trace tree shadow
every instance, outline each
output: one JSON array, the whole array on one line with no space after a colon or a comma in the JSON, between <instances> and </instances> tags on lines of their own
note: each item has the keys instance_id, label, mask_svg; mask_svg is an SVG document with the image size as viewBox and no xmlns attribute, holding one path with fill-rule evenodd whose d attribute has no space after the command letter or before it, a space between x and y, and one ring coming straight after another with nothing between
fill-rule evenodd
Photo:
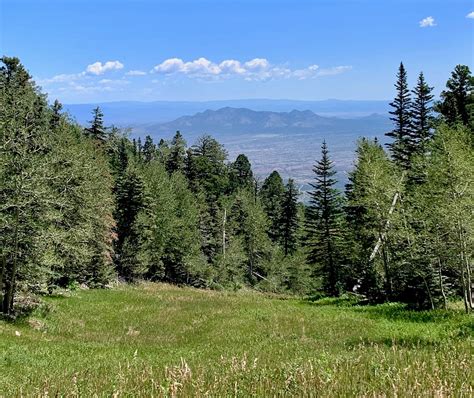
<instances>
[{"instance_id":1,"label":"tree shadow","mask_svg":"<svg viewBox=\"0 0 474 398\"><path fill-rule=\"evenodd\" d=\"M457 321L466 321L466 317L462 312L453 310L425 310L419 311L408 308L407 305L400 303L387 303L371 306L356 306L352 308L355 312L367 314L371 318L420 323L438 323L456 320Z\"/></svg>"},{"instance_id":2,"label":"tree shadow","mask_svg":"<svg viewBox=\"0 0 474 398\"><path fill-rule=\"evenodd\" d=\"M438 346L442 344L439 340L435 340L417 336L403 336L405 337L389 338L391 337L369 338L353 339L346 342L345 344L350 348L365 348L370 347L385 346L391 348L398 348L417 349L428 348Z\"/></svg>"}]
</instances>

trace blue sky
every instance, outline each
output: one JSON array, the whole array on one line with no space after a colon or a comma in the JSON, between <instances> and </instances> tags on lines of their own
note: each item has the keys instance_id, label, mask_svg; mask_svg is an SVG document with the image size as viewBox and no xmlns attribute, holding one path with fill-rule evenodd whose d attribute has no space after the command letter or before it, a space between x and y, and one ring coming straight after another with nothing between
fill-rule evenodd
<instances>
[{"instance_id":1,"label":"blue sky","mask_svg":"<svg viewBox=\"0 0 474 398\"><path fill-rule=\"evenodd\" d=\"M2 54L18 56L51 99L57 98L66 103L130 100L201 100L259 98L317 99L387 99L393 97L393 83L398 63L403 59L412 84L419 71L423 70L428 81L440 92L454 66L460 62L473 67L474 2L470 0L271 0L193 0L156 1L146 0L61 0L0 0L1 7L0 44Z\"/></svg>"}]
</instances>

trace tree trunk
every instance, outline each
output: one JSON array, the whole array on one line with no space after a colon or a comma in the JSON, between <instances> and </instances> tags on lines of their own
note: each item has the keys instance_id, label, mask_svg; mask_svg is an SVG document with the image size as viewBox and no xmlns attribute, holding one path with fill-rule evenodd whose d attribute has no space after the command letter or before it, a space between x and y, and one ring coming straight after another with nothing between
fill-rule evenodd
<instances>
[{"instance_id":1,"label":"tree trunk","mask_svg":"<svg viewBox=\"0 0 474 398\"><path fill-rule=\"evenodd\" d=\"M447 310L447 298L445 293L444 288L442 277L442 264L440 259L438 256L438 269L439 279L440 289L443 299L443 305L445 310Z\"/></svg>"},{"instance_id":2,"label":"tree trunk","mask_svg":"<svg viewBox=\"0 0 474 398\"><path fill-rule=\"evenodd\" d=\"M0 306L2 302L3 304L4 292L4 281L6 269L6 255L2 255L2 261L0 273Z\"/></svg>"},{"instance_id":3,"label":"tree trunk","mask_svg":"<svg viewBox=\"0 0 474 398\"><path fill-rule=\"evenodd\" d=\"M222 242L222 253L224 258L225 258L226 252L226 210L224 207L223 223Z\"/></svg>"},{"instance_id":4,"label":"tree trunk","mask_svg":"<svg viewBox=\"0 0 474 398\"><path fill-rule=\"evenodd\" d=\"M15 208L15 221L14 243L12 265L10 276L7 269L6 273L5 294L3 298L3 302L2 311L4 314L9 315L12 313L13 306L13 302L15 290L15 283L17 271L18 254L18 250L19 242L18 244L19 224L19 209L17 205Z\"/></svg>"}]
</instances>

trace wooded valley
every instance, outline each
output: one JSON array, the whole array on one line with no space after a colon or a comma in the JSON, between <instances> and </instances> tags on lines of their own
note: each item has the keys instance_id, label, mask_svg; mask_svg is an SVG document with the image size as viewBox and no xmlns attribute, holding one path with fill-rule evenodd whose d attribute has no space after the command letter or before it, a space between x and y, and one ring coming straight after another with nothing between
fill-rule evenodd
<instances>
[{"instance_id":1,"label":"wooded valley","mask_svg":"<svg viewBox=\"0 0 474 398\"><path fill-rule=\"evenodd\" d=\"M474 79L468 66L458 65L450 75L439 99L435 101L431 88L420 72L415 88L407 87L407 71L401 63L396 79L396 96L391 104L393 128L387 135L392 139L386 149L375 140L360 138L357 144L356 160L344 192L337 190L330 148L323 144L320 153L315 153L314 175L309 203L302 203L292 178L284 182L276 170L263 180L256 178L246 154L228 160L225 148L208 134L189 144L178 131L171 141L130 140L125 131L104 124L101 109L94 109L88 126L77 125L56 100L52 105L17 58L3 57L0 72L0 134L1 140L0 185L0 288L1 310L6 318L16 318L28 305L23 301L24 294L49 295L60 289L73 289L79 285L103 289L118 280L130 283L146 280L211 289L236 290L245 287L261 291L308 297L355 295L364 303L401 302L415 309L447 308L449 302L462 300L466 313L473 309L472 258L474 243Z\"/></svg>"}]
</instances>

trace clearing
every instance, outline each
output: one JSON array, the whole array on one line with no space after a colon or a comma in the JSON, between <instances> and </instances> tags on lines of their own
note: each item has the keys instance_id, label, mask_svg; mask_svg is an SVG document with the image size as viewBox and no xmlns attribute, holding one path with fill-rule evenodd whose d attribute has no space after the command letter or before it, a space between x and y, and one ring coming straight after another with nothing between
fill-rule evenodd
<instances>
[{"instance_id":1,"label":"clearing","mask_svg":"<svg viewBox=\"0 0 474 398\"><path fill-rule=\"evenodd\" d=\"M81 290L70 293L67 297L45 298L49 310L36 311L30 318L14 323L0 322L0 396L184 396L444 396L469 397L474 393L473 355L474 318L456 311L409 312L396 303L377 306L350 306L347 301L323 299L314 303L251 292L222 292L183 288L162 284L145 283L135 286L123 286L110 290Z\"/></svg>"}]
</instances>

